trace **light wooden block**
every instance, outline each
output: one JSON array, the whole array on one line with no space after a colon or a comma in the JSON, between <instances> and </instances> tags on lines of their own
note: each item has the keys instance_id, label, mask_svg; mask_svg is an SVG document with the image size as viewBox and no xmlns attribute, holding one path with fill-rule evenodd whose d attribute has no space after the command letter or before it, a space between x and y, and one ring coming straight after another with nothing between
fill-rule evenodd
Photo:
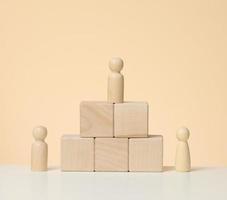
<instances>
[{"instance_id":1,"label":"light wooden block","mask_svg":"<svg viewBox=\"0 0 227 200\"><path fill-rule=\"evenodd\" d=\"M114 136L117 137L147 137L148 135L148 104L145 102L128 102L126 103L120 103L114 104Z\"/></svg>"},{"instance_id":2,"label":"light wooden block","mask_svg":"<svg viewBox=\"0 0 227 200\"><path fill-rule=\"evenodd\" d=\"M162 171L163 165L163 137L159 135L155 135L157 136L150 136L147 138L130 138L129 141L129 171L134 172L158 172Z\"/></svg>"},{"instance_id":3,"label":"light wooden block","mask_svg":"<svg viewBox=\"0 0 227 200\"><path fill-rule=\"evenodd\" d=\"M114 107L113 103L103 102L87 101L85 101L80 103L80 136L83 137L113 137L113 117Z\"/></svg>"},{"instance_id":4,"label":"light wooden block","mask_svg":"<svg viewBox=\"0 0 227 200\"><path fill-rule=\"evenodd\" d=\"M61 167L62 171L94 171L94 138L80 138L79 136L73 135L64 135L61 140Z\"/></svg>"},{"instance_id":5,"label":"light wooden block","mask_svg":"<svg viewBox=\"0 0 227 200\"><path fill-rule=\"evenodd\" d=\"M128 138L96 138L95 141L95 171L128 171Z\"/></svg>"}]
</instances>

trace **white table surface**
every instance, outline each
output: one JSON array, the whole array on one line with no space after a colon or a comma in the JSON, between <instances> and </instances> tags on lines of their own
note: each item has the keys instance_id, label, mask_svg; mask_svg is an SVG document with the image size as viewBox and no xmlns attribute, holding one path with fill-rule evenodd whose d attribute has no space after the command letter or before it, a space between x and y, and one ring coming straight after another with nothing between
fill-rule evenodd
<instances>
[{"instance_id":1,"label":"white table surface","mask_svg":"<svg viewBox=\"0 0 227 200\"><path fill-rule=\"evenodd\" d=\"M199 200L227 200L227 168L198 168L189 173L178 173L171 169L167 169L162 173L122 173L96 172L92 173L82 172L62 172L58 169L51 169L47 172L31 172L29 168L16 166L0 166L0 200L53 200L93 200L91 199L98 200L122 200L120 199L129 200L182 200L186 199Z\"/></svg>"}]
</instances>

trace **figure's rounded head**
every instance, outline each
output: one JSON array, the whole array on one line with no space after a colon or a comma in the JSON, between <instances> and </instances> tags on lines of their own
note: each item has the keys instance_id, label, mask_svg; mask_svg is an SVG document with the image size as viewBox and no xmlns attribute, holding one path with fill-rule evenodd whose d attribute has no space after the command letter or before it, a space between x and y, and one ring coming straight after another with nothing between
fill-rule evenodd
<instances>
[{"instance_id":1,"label":"figure's rounded head","mask_svg":"<svg viewBox=\"0 0 227 200\"><path fill-rule=\"evenodd\" d=\"M122 69L124 64L122 59L117 57L112 58L109 62L109 66L110 70L116 72L120 72Z\"/></svg>"},{"instance_id":2,"label":"figure's rounded head","mask_svg":"<svg viewBox=\"0 0 227 200\"><path fill-rule=\"evenodd\" d=\"M43 126L38 126L34 128L33 131L33 135L36 141L37 140L44 140L46 138L47 134L47 128Z\"/></svg>"},{"instance_id":3,"label":"figure's rounded head","mask_svg":"<svg viewBox=\"0 0 227 200\"><path fill-rule=\"evenodd\" d=\"M177 130L177 135L176 135L178 140L183 141L187 141L189 139L190 133L189 129L185 127L182 127Z\"/></svg>"}]
</instances>

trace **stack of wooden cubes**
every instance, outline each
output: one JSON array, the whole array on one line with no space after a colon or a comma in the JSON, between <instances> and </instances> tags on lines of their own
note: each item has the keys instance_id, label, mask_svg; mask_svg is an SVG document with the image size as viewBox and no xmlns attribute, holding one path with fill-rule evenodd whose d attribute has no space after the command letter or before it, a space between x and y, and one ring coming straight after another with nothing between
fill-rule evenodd
<instances>
[{"instance_id":1,"label":"stack of wooden cubes","mask_svg":"<svg viewBox=\"0 0 227 200\"><path fill-rule=\"evenodd\" d=\"M83 101L80 105L80 135L63 135L61 142L61 167L62 171L101 171L144 172L158 172L162 171L163 165L163 137L160 135L148 135L148 129L149 105L145 102L128 102L118 103L91 101Z\"/></svg>"}]
</instances>

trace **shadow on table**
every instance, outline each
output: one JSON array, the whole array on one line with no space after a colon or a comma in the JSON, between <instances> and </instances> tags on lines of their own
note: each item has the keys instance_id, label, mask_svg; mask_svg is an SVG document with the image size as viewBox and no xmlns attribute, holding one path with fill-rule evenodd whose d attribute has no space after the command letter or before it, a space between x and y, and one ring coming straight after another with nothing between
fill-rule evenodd
<instances>
[{"instance_id":1,"label":"shadow on table","mask_svg":"<svg viewBox=\"0 0 227 200\"><path fill-rule=\"evenodd\" d=\"M163 166L163 172L174 171L175 171L175 167L173 166ZM206 170L208 168L202 167L192 167L191 172L198 171ZM56 166L52 166L48 168L48 171L60 170L60 167Z\"/></svg>"},{"instance_id":2,"label":"shadow on table","mask_svg":"<svg viewBox=\"0 0 227 200\"><path fill-rule=\"evenodd\" d=\"M193 172L194 171L198 171L207 170L207 168L203 167L192 167L191 171Z\"/></svg>"},{"instance_id":3,"label":"shadow on table","mask_svg":"<svg viewBox=\"0 0 227 200\"><path fill-rule=\"evenodd\" d=\"M61 169L57 166L50 166L52 167L48 167L48 171L56 170L60 170Z\"/></svg>"},{"instance_id":4,"label":"shadow on table","mask_svg":"<svg viewBox=\"0 0 227 200\"><path fill-rule=\"evenodd\" d=\"M163 172L171 171L175 171L175 167L173 166L163 166ZM191 172L196 171L206 170L208 168L202 167L192 167Z\"/></svg>"},{"instance_id":5,"label":"shadow on table","mask_svg":"<svg viewBox=\"0 0 227 200\"><path fill-rule=\"evenodd\" d=\"M163 166L163 172L172 171L176 170L175 169L175 167L173 166Z\"/></svg>"}]
</instances>

